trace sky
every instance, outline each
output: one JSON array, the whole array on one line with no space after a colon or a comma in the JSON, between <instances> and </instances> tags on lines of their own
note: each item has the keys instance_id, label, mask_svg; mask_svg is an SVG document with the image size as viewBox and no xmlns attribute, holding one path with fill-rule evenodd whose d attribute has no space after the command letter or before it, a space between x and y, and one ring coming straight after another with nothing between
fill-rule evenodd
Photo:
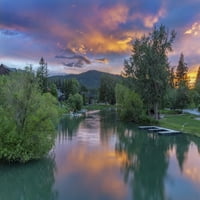
<instances>
[{"instance_id":1,"label":"sky","mask_svg":"<svg viewBox=\"0 0 200 200\"><path fill-rule=\"evenodd\" d=\"M169 54L169 59L171 66L177 66L178 61L181 53L185 55L185 61L192 72L195 72L200 64L200 0L184 0L180 1L168 0L16 0L0 0L0 62L10 67L22 68L31 64L34 68L38 67L40 58L43 57L48 64L48 68L51 73L78 73L90 70L99 70L117 74L121 72L123 68L124 59L130 57L131 53L132 42L137 38L152 31L153 27L163 24L170 30L174 29L177 33L176 39L173 45L173 52Z\"/></svg>"}]
</instances>

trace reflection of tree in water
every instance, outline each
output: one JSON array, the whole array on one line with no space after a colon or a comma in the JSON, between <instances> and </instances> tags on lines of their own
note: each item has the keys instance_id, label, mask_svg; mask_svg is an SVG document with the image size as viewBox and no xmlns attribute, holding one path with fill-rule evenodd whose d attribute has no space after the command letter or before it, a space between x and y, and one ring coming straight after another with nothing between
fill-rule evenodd
<instances>
[{"instance_id":1,"label":"reflection of tree in water","mask_svg":"<svg viewBox=\"0 0 200 200\"><path fill-rule=\"evenodd\" d=\"M195 136L194 137L193 135L192 140L197 147L198 151L199 155L200 153L200 141L199 137Z\"/></svg>"},{"instance_id":2,"label":"reflection of tree in water","mask_svg":"<svg viewBox=\"0 0 200 200\"><path fill-rule=\"evenodd\" d=\"M72 139L72 138L76 132L78 128L80 123L83 119L82 117L74 117L70 118L69 116L67 116L63 117L60 121L60 122L58 126L58 137L67 137L68 139Z\"/></svg>"},{"instance_id":3,"label":"reflection of tree in water","mask_svg":"<svg viewBox=\"0 0 200 200\"><path fill-rule=\"evenodd\" d=\"M114 133L115 135L116 130L117 122L118 124L116 112L114 111L109 112L107 111L101 111L100 116L101 114L100 120L101 118L100 128L100 132L101 142L103 143L107 143L109 139L109 138L113 136Z\"/></svg>"},{"instance_id":4,"label":"reflection of tree in water","mask_svg":"<svg viewBox=\"0 0 200 200\"><path fill-rule=\"evenodd\" d=\"M10 165L6 164L1 164L0 169L0 200L15 200L20 199L35 200L44 199L53 200L57 199L57 193L53 190L54 180L54 172L55 166L54 159L49 157L50 158L45 158L39 161L33 161L27 164L22 165L18 164L14 164Z\"/></svg>"},{"instance_id":5,"label":"reflection of tree in water","mask_svg":"<svg viewBox=\"0 0 200 200\"><path fill-rule=\"evenodd\" d=\"M183 169L184 163L187 158L188 150L189 150L189 146L191 142L191 137L187 136L183 136L181 134L179 138L179 136L175 137L176 152L176 156L179 166L179 167L182 173Z\"/></svg>"},{"instance_id":6,"label":"reflection of tree in water","mask_svg":"<svg viewBox=\"0 0 200 200\"><path fill-rule=\"evenodd\" d=\"M169 156L168 152L176 143L176 149L177 159L179 160L180 166L183 166L186 156L190 142L188 138L184 136L173 136L167 137L163 136L159 136L156 134L151 134L138 132L138 130L133 127L120 123L117 128L119 136L119 141L116 145L116 149L117 153L121 153L125 152L127 154L127 158L124 162L122 167L124 176L126 182L130 182L132 189L133 195L133 199L140 200L162 200L167 199L165 192L165 178L166 178L169 161Z\"/></svg>"}]
</instances>

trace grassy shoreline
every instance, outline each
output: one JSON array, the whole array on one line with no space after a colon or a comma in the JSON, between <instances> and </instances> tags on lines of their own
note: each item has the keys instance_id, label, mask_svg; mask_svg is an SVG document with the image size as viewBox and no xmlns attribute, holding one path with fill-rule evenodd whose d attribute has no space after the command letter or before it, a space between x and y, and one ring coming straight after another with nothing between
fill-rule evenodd
<instances>
[{"instance_id":1,"label":"grassy shoreline","mask_svg":"<svg viewBox=\"0 0 200 200\"><path fill-rule=\"evenodd\" d=\"M159 125L163 127L172 129L180 131L184 133L194 135L200 137L200 120L195 119L200 117L190 114L165 114L163 119L159 120Z\"/></svg>"}]
</instances>

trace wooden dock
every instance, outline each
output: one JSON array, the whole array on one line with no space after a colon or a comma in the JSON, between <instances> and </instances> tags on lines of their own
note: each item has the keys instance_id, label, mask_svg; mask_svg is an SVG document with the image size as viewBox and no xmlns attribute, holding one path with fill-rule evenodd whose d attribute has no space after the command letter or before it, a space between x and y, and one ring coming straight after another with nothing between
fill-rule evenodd
<instances>
[{"instance_id":1,"label":"wooden dock","mask_svg":"<svg viewBox=\"0 0 200 200\"><path fill-rule=\"evenodd\" d=\"M182 132L174 130L161 127L155 126L140 126L137 128L147 130L148 132L152 132L157 133L160 135L170 135L179 134Z\"/></svg>"}]
</instances>

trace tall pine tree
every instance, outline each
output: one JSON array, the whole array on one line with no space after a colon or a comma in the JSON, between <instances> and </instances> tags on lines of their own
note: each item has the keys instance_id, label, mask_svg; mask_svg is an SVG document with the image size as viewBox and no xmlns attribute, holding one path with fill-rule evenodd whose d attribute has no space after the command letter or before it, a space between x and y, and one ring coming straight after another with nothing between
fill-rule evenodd
<instances>
[{"instance_id":1,"label":"tall pine tree","mask_svg":"<svg viewBox=\"0 0 200 200\"><path fill-rule=\"evenodd\" d=\"M188 75L187 77L188 69L187 65L184 61L184 57L183 53L181 53L178 65L176 71L176 84L178 88L181 85L188 85Z\"/></svg>"},{"instance_id":2,"label":"tall pine tree","mask_svg":"<svg viewBox=\"0 0 200 200\"><path fill-rule=\"evenodd\" d=\"M37 76L40 88L41 88L42 92L47 92L48 88L48 73L47 64L44 59L43 57L42 57L39 62L40 65L38 69L37 70Z\"/></svg>"}]
</instances>

